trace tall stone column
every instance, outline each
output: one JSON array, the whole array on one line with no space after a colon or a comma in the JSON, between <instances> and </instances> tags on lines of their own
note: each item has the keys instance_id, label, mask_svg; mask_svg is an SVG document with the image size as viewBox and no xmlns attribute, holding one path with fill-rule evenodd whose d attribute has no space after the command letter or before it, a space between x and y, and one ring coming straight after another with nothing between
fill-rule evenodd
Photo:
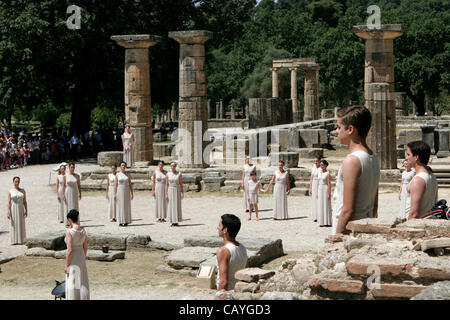
<instances>
[{"instance_id":1,"label":"tall stone column","mask_svg":"<svg viewBox=\"0 0 450 320\"><path fill-rule=\"evenodd\" d=\"M389 89L390 85L387 83L370 83L367 88L371 95L367 101L367 108L370 110L372 118L372 124L367 137L367 143L379 158L381 169L392 169L397 167L396 129L395 120L395 110L390 107L392 103L390 99L390 93Z\"/></svg>"},{"instance_id":2,"label":"tall stone column","mask_svg":"<svg viewBox=\"0 0 450 320\"><path fill-rule=\"evenodd\" d=\"M220 119L220 102L216 102L216 117L214 118L219 119Z\"/></svg>"},{"instance_id":3,"label":"tall stone column","mask_svg":"<svg viewBox=\"0 0 450 320\"><path fill-rule=\"evenodd\" d=\"M298 108L298 97L297 76L297 67L292 67L288 69L291 71L291 95L292 109L293 121L291 122L301 122L300 115Z\"/></svg>"},{"instance_id":4,"label":"tall stone column","mask_svg":"<svg viewBox=\"0 0 450 320\"><path fill-rule=\"evenodd\" d=\"M171 112L170 117L172 121L176 121L176 105L177 104L173 103L171 108Z\"/></svg>"},{"instance_id":5,"label":"tall stone column","mask_svg":"<svg viewBox=\"0 0 450 320\"><path fill-rule=\"evenodd\" d=\"M278 80L278 72L279 68L277 67L273 67L271 68L272 72L272 96L273 98L277 98L279 97Z\"/></svg>"},{"instance_id":6,"label":"tall stone column","mask_svg":"<svg viewBox=\"0 0 450 320\"><path fill-rule=\"evenodd\" d=\"M224 106L223 99L220 99L219 106L219 111L220 115L219 119L225 119L225 111Z\"/></svg>"},{"instance_id":7,"label":"tall stone column","mask_svg":"<svg viewBox=\"0 0 450 320\"><path fill-rule=\"evenodd\" d=\"M321 67L317 64L312 64L308 66L301 66L305 71L304 101L304 121L308 121L315 120L319 119L319 103L318 80L318 71Z\"/></svg>"},{"instance_id":8,"label":"tall stone column","mask_svg":"<svg viewBox=\"0 0 450 320\"><path fill-rule=\"evenodd\" d=\"M232 105L230 108L230 118L233 120L235 120L235 109Z\"/></svg>"},{"instance_id":9,"label":"tall stone column","mask_svg":"<svg viewBox=\"0 0 450 320\"><path fill-rule=\"evenodd\" d=\"M403 34L403 26L398 24L391 24L387 25L381 25L379 29L369 29L367 25L360 25L352 27L355 33L358 37L365 39L365 90L366 107L370 108L373 97L380 90L386 90L370 84L377 83L387 83L389 91L387 103L387 110L381 119L373 120L371 131L378 132L382 132L380 127L385 128L387 131L382 135L376 135L371 146L385 144L390 148L383 153L378 155L382 169L393 169L397 167L396 161L394 161L396 152L396 126L395 103L394 61L393 40ZM377 91L372 93L372 89Z\"/></svg>"},{"instance_id":10,"label":"tall stone column","mask_svg":"<svg viewBox=\"0 0 450 320\"><path fill-rule=\"evenodd\" d=\"M162 38L158 36L145 34L146 35L115 35L110 38L119 45L125 48L125 92L124 96L125 100L125 121L130 124L131 131L135 137L135 146L133 150L134 162L149 162L153 161L153 141L151 124L152 122L150 83L149 46L150 47L158 43Z\"/></svg>"},{"instance_id":11,"label":"tall stone column","mask_svg":"<svg viewBox=\"0 0 450 320\"><path fill-rule=\"evenodd\" d=\"M439 135L439 146L438 150L439 150L436 155L439 158L448 157L450 156L449 147L449 129L439 129L435 131L437 131Z\"/></svg>"},{"instance_id":12,"label":"tall stone column","mask_svg":"<svg viewBox=\"0 0 450 320\"><path fill-rule=\"evenodd\" d=\"M207 142L203 140L203 136L208 128L208 118L206 80L206 76L204 68L205 62L205 48L204 43L212 37L213 33L205 30L197 30L195 31L177 31L169 32L169 37L180 43L180 53L179 62L180 66L179 85L179 129L181 129L181 134L178 142L182 144L182 151L179 156L180 166L186 168L202 168L207 166L203 158L203 152L206 146Z\"/></svg>"},{"instance_id":13,"label":"tall stone column","mask_svg":"<svg viewBox=\"0 0 450 320\"><path fill-rule=\"evenodd\" d=\"M407 93L405 92L395 92L395 108L396 116L408 116L406 101Z\"/></svg>"}]
</instances>

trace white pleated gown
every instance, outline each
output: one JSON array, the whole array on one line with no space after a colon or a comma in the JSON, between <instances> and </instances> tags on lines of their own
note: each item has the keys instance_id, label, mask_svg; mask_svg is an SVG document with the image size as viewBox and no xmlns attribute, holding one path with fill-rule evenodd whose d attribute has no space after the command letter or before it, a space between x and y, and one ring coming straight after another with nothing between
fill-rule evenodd
<instances>
[{"instance_id":1,"label":"white pleated gown","mask_svg":"<svg viewBox=\"0 0 450 320\"><path fill-rule=\"evenodd\" d=\"M74 209L78 211L79 213L79 193L77 181L78 174L75 173L74 175L66 174L66 187L65 191L66 205L66 211L67 209L66 215L70 210Z\"/></svg>"},{"instance_id":2,"label":"white pleated gown","mask_svg":"<svg viewBox=\"0 0 450 320\"><path fill-rule=\"evenodd\" d=\"M167 213L170 223L174 224L175 223L179 223L182 219L181 193L181 187L179 181L179 177L180 173L178 172L175 173L169 172L167 174L169 184L168 187L168 204Z\"/></svg>"},{"instance_id":3,"label":"white pleated gown","mask_svg":"<svg viewBox=\"0 0 450 320\"><path fill-rule=\"evenodd\" d=\"M115 185L116 175L115 175L111 173L109 174L108 175L109 181L108 198L109 196L108 205L108 213L109 219L116 219L117 215L117 200L114 199L114 195Z\"/></svg>"},{"instance_id":4,"label":"white pleated gown","mask_svg":"<svg viewBox=\"0 0 450 320\"><path fill-rule=\"evenodd\" d=\"M116 178L118 182L117 194L116 211L118 219L119 224L128 224L132 222L131 211L131 191L129 185L129 179L128 175L120 172L116 174Z\"/></svg>"},{"instance_id":5,"label":"white pleated gown","mask_svg":"<svg viewBox=\"0 0 450 320\"><path fill-rule=\"evenodd\" d=\"M90 300L88 274L85 260L86 259L83 247L83 244L87 236L84 229L79 231L72 228L68 229L72 237L72 258L68 269L69 273L66 277L65 289L66 299L69 300ZM67 245L67 237L64 238Z\"/></svg>"},{"instance_id":6,"label":"white pleated gown","mask_svg":"<svg viewBox=\"0 0 450 320\"><path fill-rule=\"evenodd\" d=\"M244 201L244 210L249 210L249 204L247 199L248 195L248 183L251 179L250 177L250 173L255 170L255 166L253 165L250 166L250 165L245 164L243 168L244 172L244 195L243 193Z\"/></svg>"},{"instance_id":7,"label":"white pleated gown","mask_svg":"<svg viewBox=\"0 0 450 320\"><path fill-rule=\"evenodd\" d=\"M25 215L25 209L23 199L24 201L24 189L16 190L14 189L10 191L11 199L11 208L10 231L10 245L17 244L24 244L26 240L25 218L24 213Z\"/></svg>"},{"instance_id":8,"label":"white pleated gown","mask_svg":"<svg viewBox=\"0 0 450 320\"><path fill-rule=\"evenodd\" d=\"M129 168L133 166L133 151L132 138L132 134L129 134L125 132L123 133L124 141L124 146L123 161L126 162L126 166Z\"/></svg>"},{"instance_id":9,"label":"white pleated gown","mask_svg":"<svg viewBox=\"0 0 450 320\"><path fill-rule=\"evenodd\" d=\"M415 170L413 169L408 172L405 169L402 174L402 183L401 196L400 217L402 219L408 219L410 210L410 199L408 202L408 197L410 197L409 192L408 194L407 189L408 185L414 176L415 174Z\"/></svg>"},{"instance_id":10,"label":"white pleated gown","mask_svg":"<svg viewBox=\"0 0 450 320\"><path fill-rule=\"evenodd\" d=\"M318 205L317 209L318 217L317 215L319 226L332 226L331 215L331 202L328 198L328 182L329 171L326 172L322 172L319 174L318 185Z\"/></svg>"},{"instance_id":11,"label":"white pleated gown","mask_svg":"<svg viewBox=\"0 0 450 320\"><path fill-rule=\"evenodd\" d=\"M273 207L274 205L273 214L273 219L287 219L288 217L287 193L287 187L286 180L287 170L282 173L277 170L275 173L275 183L273 193Z\"/></svg>"},{"instance_id":12,"label":"white pleated gown","mask_svg":"<svg viewBox=\"0 0 450 320\"><path fill-rule=\"evenodd\" d=\"M165 170L162 172L158 170L155 170L155 213L156 219L166 219L167 217L167 201L165 195L165 186L167 170L166 172Z\"/></svg>"},{"instance_id":13,"label":"white pleated gown","mask_svg":"<svg viewBox=\"0 0 450 320\"><path fill-rule=\"evenodd\" d=\"M311 213L311 217L314 221L318 219L318 200L317 196L318 190L319 175L321 171L321 167L317 168L314 164L311 170L312 176L313 178L312 183L311 208L312 206Z\"/></svg>"},{"instance_id":14,"label":"white pleated gown","mask_svg":"<svg viewBox=\"0 0 450 320\"><path fill-rule=\"evenodd\" d=\"M67 218L66 214L67 214L66 204L63 199L63 191L62 193L63 187L63 181L64 177L63 175L59 175L58 174L57 179L59 182L58 194L60 199L59 202L57 199L57 213L58 221L63 222L67 224Z\"/></svg>"}]
</instances>

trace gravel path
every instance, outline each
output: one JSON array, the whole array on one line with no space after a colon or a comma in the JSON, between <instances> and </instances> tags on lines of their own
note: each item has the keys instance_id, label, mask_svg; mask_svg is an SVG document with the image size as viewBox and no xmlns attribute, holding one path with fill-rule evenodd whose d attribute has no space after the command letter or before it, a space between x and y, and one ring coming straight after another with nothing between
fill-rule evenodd
<instances>
[{"instance_id":1,"label":"gravel path","mask_svg":"<svg viewBox=\"0 0 450 320\"><path fill-rule=\"evenodd\" d=\"M170 228L168 223L156 223L154 213L154 201L149 190L135 193L135 198L132 202L132 211L133 223L127 227L119 227L117 223L110 223L107 214L107 202L104 192L83 192L80 204L80 215L82 224L86 229L88 234L101 233L124 233L147 234L155 241L182 244L185 237L201 235L206 236L217 236L217 227L220 216L225 213L232 213L237 215L241 218L242 224L241 230L238 236L273 238L282 238L284 250L288 252L299 251L317 251L323 244L323 239L331 232L331 228L321 228L310 219L311 198L303 196L293 196L288 198L289 221L272 221L272 195L266 195L260 196L260 221L247 221L248 214L242 213L242 193L231 195L222 195L218 193L205 194L189 192L183 201L183 221L178 228ZM7 199L8 190L12 187L12 177L21 176L21 186L26 190L29 209L29 216L26 221L26 227L27 237L48 231L59 231L63 233L66 227L57 220L56 209L56 197L55 186L48 186L50 173L55 164L49 165L32 166L0 172L0 256L20 255L26 250L26 246L9 246L9 221L6 217ZM396 216L400 206L396 193L380 194L379 217ZM98 166L91 164L77 164L76 173L91 170ZM449 199L450 189L442 189L439 194L441 198ZM53 172L52 179L56 178Z\"/></svg>"}]
</instances>

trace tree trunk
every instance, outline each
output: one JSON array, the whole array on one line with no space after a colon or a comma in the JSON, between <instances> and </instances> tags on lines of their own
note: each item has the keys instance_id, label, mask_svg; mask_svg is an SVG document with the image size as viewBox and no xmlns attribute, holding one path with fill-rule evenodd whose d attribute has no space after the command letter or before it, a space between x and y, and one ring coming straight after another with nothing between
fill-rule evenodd
<instances>
[{"instance_id":1,"label":"tree trunk","mask_svg":"<svg viewBox=\"0 0 450 320\"><path fill-rule=\"evenodd\" d=\"M416 106L416 111L419 116L424 116L425 114L425 94L423 90L420 90L417 95L413 95L408 89L407 94L408 96L413 102Z\"/></svg>"}]
</instances>

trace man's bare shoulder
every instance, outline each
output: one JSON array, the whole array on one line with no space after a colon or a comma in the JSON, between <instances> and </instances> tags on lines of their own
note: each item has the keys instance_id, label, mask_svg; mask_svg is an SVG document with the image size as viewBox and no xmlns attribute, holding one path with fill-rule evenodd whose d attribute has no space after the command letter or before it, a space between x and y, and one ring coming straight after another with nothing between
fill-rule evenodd
<instances>
[{"instance_id":1,"label":"man's bare shoulder","mask_svg":"<svg viewBox=\"0 0 450 320\"><path fill-rule=\"evenodd\" d=\"M218 258L230 256L231 255L229 250L224 246L222 247L221 247L217 250L216 255Z\"/></svg>"}]
</instances>

